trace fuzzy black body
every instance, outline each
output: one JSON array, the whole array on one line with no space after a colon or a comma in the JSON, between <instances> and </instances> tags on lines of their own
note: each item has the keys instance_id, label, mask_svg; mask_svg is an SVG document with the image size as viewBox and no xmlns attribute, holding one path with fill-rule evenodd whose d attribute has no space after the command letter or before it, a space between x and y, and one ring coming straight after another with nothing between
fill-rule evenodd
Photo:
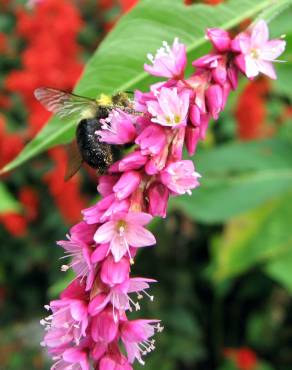
<instances>
[{"instance_id":1,"label":"fuzzy black body","mask_svg":"<svg viewBox=\"0 0 292 370\"><path fill-rule=\"evenodd\" d=\"M80 121L78 125L76 130L76 134L77 144L83 161L87 163L91 167L98 170L100 174L104 173L109 166L116 160L117 156L117 149L112 145L105 143L99 141L97 136L95 132L101 129L101 123L98 121L102 118L107 118L109 111L106 107L99 107L97 114L95 118L84 119Z\"/></svg>"}]
</instances>

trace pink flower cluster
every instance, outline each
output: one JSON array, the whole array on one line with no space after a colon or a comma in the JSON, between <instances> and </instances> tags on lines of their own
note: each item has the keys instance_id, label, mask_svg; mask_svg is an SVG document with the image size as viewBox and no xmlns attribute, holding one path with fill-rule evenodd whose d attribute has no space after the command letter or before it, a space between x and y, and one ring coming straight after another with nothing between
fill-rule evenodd
<instances>
[{"instance_id":1,"label":"pink flower cluster","mask_svg":"<svg viewBox=\"0 0 292 370\"><path fill-rule=\"evenodd\" d=\"M151 74L168 79L151 86L149 92L135 92L135 109L139 114L132 115L120 110L115 110L102 123L102 129L96 133L99 140L118 145L133 143L133 150L111 166L106 174L99 178L98 191L102 197L95 205L83 211L83 221L71 228L67 240L58 242L72 262L62 266L62 270L73 269L77 278L65 289L59 300L52 301L46 308L52 312L42 323L47 331L43 342L55 361L52 370L87 370L91 368L103 370L130 370L135 359L143 365L143 356L154 349L154 332L163 330L158 320L129 320L129 312L140 309L139 300L145 296L153 300L148 290L155 280L141 277L130 277L130 271L138 248L155 245L155 236L145 227L154 216L166 217L168 197L188 193L198 186L200 175L196 172L193 162L182 158L184 144L190 155L194 154L198 141L204 139L210 118L217 119L224 107L230 91L236 89L239 71L251 78L261 72L275 78L271 62L284 50L285 42L281 40L268 41L268 31L265 21L260 21L254 27L232 39L227 31L216 29L207 29L207 36L213 46L212 52L194 61L195 72L188 78L184 77L187 60L185 46L176 39L171 47L165 41L155 56L149 55L151 64L145 64L144 69ZM125 356L121 348L125 349Z\"/></svg>"}]
</instances>

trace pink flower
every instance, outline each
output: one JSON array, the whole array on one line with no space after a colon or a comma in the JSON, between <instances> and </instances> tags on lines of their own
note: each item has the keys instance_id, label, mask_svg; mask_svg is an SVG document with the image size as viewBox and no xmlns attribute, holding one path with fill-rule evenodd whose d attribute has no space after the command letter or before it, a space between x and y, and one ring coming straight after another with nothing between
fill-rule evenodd
<instances>
[{"instance_id":1,"label":"pink flower","mask_svg":"<svg viewBox=\"0 0 292 370\"><path fill-rule=\"evenodd\" d=\"M113 187L113 191L115 192L115 195L118 200L122 200L125 199L135 191L138 187L142 179L142 175L139 172L135 171L127 171L122 174L120 178Z\"/></svg>"},{"instance_id":2,"label":"pink flower","mask_svg":"<svg viewBox=\"0 0 292 370\"><path fill-rule=\"evenodd\" d=\"M217 84L213 84L207 89L206 94L206 98L208 109L208 110L214 119L218 119L220 113L223 107L223 91L221 86Z\"/></svg>"},{"instance_id":3,"label":"pink flower","mask_svg":"<svg viewBox=\"0 0 292 370\"><path fill-rule=\"evenodd\" d=\"M104 355L105 356L101 358L99 365L99 370L133 370L132 366L129 363L127 359L121 352L117 343L118 342L111 342L109 346L108 353Z\"/></svg>"},{"instance_id":4,"label":"pink flower","mask_svg":"<svg viewBox=\"0 0 292 370\"><path fill-rule=\"evenodd\" d=\"M154 297L150 295L145 291L150 288L149 283L156 282L156 280L152 279L142 278L136 277L138 278L127 278L123 283L112 286L108 292L102 292L94 297L89 304L88 309L90 315L94 316L100 313L106 306L110 302L113 307L113 316L116 321L118 320L118 315L117 317L116 311L124 310L128 310L132 311L134 307L136 311L140 309L139 303L135 301L130 297L129 293L136 293L139 300L143 298L143 294L153 301Z\"/></svg>"},{"instance_id":5,"label":"pink flower","mask_svg":"<svg viewBox=\"0 0 292 370\"><path fill-rule=\"evenodd\" d=\"M238 45L243 57L243 62L240 55L237 59L238 66L241 68L248 78L256 77L260 72L275 80L276 78L275 70L271 62L275 61L278 56L282 54L285 48L286 41L277 39L269 41L269 31L266 23L264 20L260 20L252 28L249 33L245 33L238 36Z\"/></svg>"},{"instance_id":6,"label":"pink flower","mask_svg":"<svg viewBox=\"0 0 292 370\"><path fill-rule=\"evenodd\" d=\"M157 76L175 79L179 79L183 77L184 71L186 64L186 49L184 44L179 43L178 38L175 38L171 49L166 41L163 42L163 46L158 50L154 58L152 54L148 54L148 58L153 65L144 64L144 69L149 73L155 76Z\"/></svg>"},{"instance_id":7,"label":"pink flower","mask_svg":"<svg viewBox=\"0 0 292 370\"><path fill-rule=\"evenodd\" d=\"M113 341L117 335L118 333L118 321L113 319L115 318L114 317L111 308L107 308L97 315L95 315L92 321L91 332L92 337L95 342L102 342L109 343Z\"/></svg>"},{"instance_id":8,"label":"pink flower","mask_svg":"<svg viewBox=\"0 0 292 370\"><path fill-rule=\"evenodd\" d=\"M135 150L137 151L132 152L127 155L121 160L117 162L112 166L111 165L110 171L119 172L127 171L129 170L138 169L145 165L147 161L147 157L145 157L139 150Z\"/></svg>"},{"instance_id":9,"label":"pink flower","mask_svg":"<svg viewBox=\"0 0 292 370\"><path fill-rule=\"evenodd\" d=\"M189 106L189 91L183 91L182 93L178 93L177 88L163 88L159 91L157 91L157 101L147 101L148 112L154 117L150 120L163 126L174 127L186 124L187 115Z\"/></svg>"},{"instance_id":10,"label":"pink flower","mask_svg":"<svg viewBox=\"0 0 292 370\"><path fill-rule=\"evenodd\" d=\"M67 265L62 265L62 271L67 271L70 267L76 273L77 277L81 279L81 283L85 278L86 284L86 290L90 289L93 283L94 277L94 268L91 261L92 248L85 243L75 237L74 232L72 236L67 235L68 240L62 241L57 242L58 245L65 249L65 256L60 258L72 258L72 261Z\"/></svg>"},{"instance_id":11,"label":"pink flower","mask_svg":"<svg viewBox=\"0 0 292 370\"><path fill-rule=\"evenodd\" d=\"M112 190L113 186L117 181L118 180L118 176L108 175L104 175L99 177L99 180L97 188L98 192L104 197L108 196L108 195L112 194Z\"/></svg>"},{"instance_id":12,"label":"pink flower","mask_svg":"<svg viewBox=\"0 0 292 370\"><path fill-rule=\"evenodd\" d=\"M164 129L154 124L149 124L141 133L136 139L134 142L140 146L141 153L144 155L155 155L161 152L166 145L167 139Z\"/></svg>"},{"instance_id":13,"label":"pink flower","mask_svg":"<svg viewBox=\"0 0 292 370\"><path fill-rule=\"evenodd\" d=\"M228 32L224 30L216 28L208 28L206 34L207 36L210 40L215 48L220 52L224 52L228 50L230 46L231 40Z\"/></svg>"},{"instance_id":14,"label":"pink flower","mask_svg":"<svg viewBox=\"0 0 292 370\"><path fill-rule=\"evenodd\" d=\"M103 262L102 264L100 276L101 276L101 280L106 284L110 286L112 286L123 283L126 279L128 279L130 268L130 264L128 259L124 257L118 262L115 262L112 256L108 256Z\"/></svg>"},{"instance_id":15,"label":"pink flower","mask_svg":"<svg viewBox=\"0 0 292 370\"><path fill-rule=\"evenodd\" d=\"M41 320L41 324L45 326L48 333L44 339L44 344L50 347L58 347L70 342L73 341L78 345L82 337L86 337L86 330L88 323L87 302L77 299L63 299L52 301L46 308L52 310L52 314L45 319Z\"/></svg>"},{"instance_id":16,"label":"pink flower","mask_svg":"<svg viewBox=\"0 0 292 370\"><path fill-rule=\"evenodd\" d=\"M90 367L88 357L86 351L86 349L81 347L69 348L65 348L63 353L59 353L53 357L55 358L53 359L57 360L51 368L51 370L89 370Z\"/></svg>"},{"instance_id":17,"label":"pink flower","mask_svg":"<svg viewBox=\"0 0 292 370\"><path fill-rule=\"evenodd\" d=\"M201 176L195 171L194 166L192 161L188 160L182 160L180 161L174 162L170 164L162 171L161 175L161 179L162 183L175 193L180 194L184 194L186 193L191 194L191 189L195 188L199 185L198 178Z\"/></svg>"},{"instance_id":18,"label":"pink flower","mask_svg":"<svg viewBox=\"0 0 292 370\"><path fill-rule=\"evenodd\" d=\"M127 213L114 214L112 220L108 221L98 228L94 236L94 240L98 243L110 243L110 250L114 257L115 262L118 262L127 252L131 260L130 246L137 248L155 244L156 241L152 233L143 227L145 225L151 221L152 217L151 215L141 212L131 212Z\"/></svg>"},{"instance_id":19,"label":"pink flower","mask_svg":"<svg viewBox=\"0 0 292 370\"><path fill-rule=\"evenodd\" d=\"M164 218L166 217L166 213L169 196L169 191L167 187L166 187L162 184L158 182L154 182L156 183L152 183L148 189L149 207L149 213L154 216L159 216Z\"/></svg>"},{"instance_id":20,"label":"pink flower","mask_svg":"<svg viewBox=\"0 0 292 370\"><path fill-rule=\"evenodd\" d=\"M140 364L144 365L145 363L142 359L142 355L145 355L155 349L154 342L155 344L155 340L148 340L155 334L155 330L160 331L164 329L158 324L160 320L134 320L132 321L126 321L121 324L121 338L125 346L127 352L127 356L130 363L133 363L136 358Z\"/></svg>"},{"instance_id":21,"label":"pink flower","mask_svg":"<svg viewBox=\"0 0 292 370\"><path fill-rule=\"evenodd\" d=\"M134 140L136 133L133 120L133 116L130 115L124 112L119 109L116 109L109 114L108 118L102 119L100 121L102 125L101 130L96 131L96 133L99 137L99 140L106 142L110 144L119 144L117 145L125 144Z\"/></svg>"}]
</instances>

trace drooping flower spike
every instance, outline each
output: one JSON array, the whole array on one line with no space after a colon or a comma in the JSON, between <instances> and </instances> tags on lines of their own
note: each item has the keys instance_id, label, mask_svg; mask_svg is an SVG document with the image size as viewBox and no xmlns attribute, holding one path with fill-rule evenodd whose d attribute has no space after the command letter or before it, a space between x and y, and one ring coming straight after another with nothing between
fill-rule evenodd
<instances>
[{"instance_id":1,"label":"drooping flower spike","mask_svg":"<svg viewBox=\"0 0 292 370\"><path fill-rule=\"evenodd\" d=\"M188 78L184 76L186 64L186 47L176 38L171 47L165 41L155 56L149 55L152 64L145 64L144 68L150 74L168 79L150 86L149 92L136 91L134 105L140 115L132 115L119 110L113 111L107 119L101 120L102 127L96 134L96 139L117 145L133 143L133 150L111 166L106 174L100 177L98 187L101 198L96 204L82 211L84 221L72 227L66 241L57 242L65 251L66 257L72 258L71 263L61 265L63 271L71 268L77 276L61 295L60 299L53 301L46 308L53 313L40 322L46 327L46 334L42 343L47 347L55 362L51 370L89 370L91 365L96 370L132 370L132 364L136 361L144 365L143 356L155 349L154 332L163 330L159 320L130 320L131 311L140 309L140 301L144 296L153 301L154 297L149 291L154 279L129 276L138 248L155 245L156 241L154 236L146 227L154 216L166 217L168 200L172 196L189 193L199 185L200 176L191 160L183 160L184 145L190 155L194 154L199 141L204 140L210 119L217 119L224 108L230 92L236 89L240 72L252 79L261 72L272 78L276 77L272 63L283 51L286 45L283 40L268 40L268 29L265 21L261 21L233 39L227 31L214 28L207 30L206 35L214 49L208 54L192 62L195 71Z\"/></svg>"}]
</instances>

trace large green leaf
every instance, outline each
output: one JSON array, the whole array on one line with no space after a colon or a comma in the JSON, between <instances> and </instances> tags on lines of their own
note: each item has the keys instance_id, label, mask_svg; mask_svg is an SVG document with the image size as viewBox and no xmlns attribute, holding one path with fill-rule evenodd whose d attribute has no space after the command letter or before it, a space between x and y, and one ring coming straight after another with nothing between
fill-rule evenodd
<instances>
[{"instance_id":1,"label":"large green leaf","mask_svg":"<svg viewBox=\"0 0 292 370\"><path fill-rule=\"evenodd\" d=\"M292 201L292 193L290 192L285 196L270 202L264 206L257 209L232 221L227 225L222 237L215 242L211 274L216 282L236 276L259 264L266 266L267 270L276 278L287 281L289 276L290 289L292 288L291 281L291 264L289 269L287 263L291 262L292 240L291 227L292 209L291 205ZM282 270L285 257L285 271Z\"/></svg>"},{"instance_id":2,"label":"large green leaf","mask_svg":"<svg viewBox=\"0 0 292 370\"><path fill-rule=\"evenodd\" d=\"M268 200L281 194L291 189L292 177L292 146L279 139L255 142L226 144L208 151L199 152L195 158L196 169L202 174L201 186L194 191L191 197L187 195L173 198L171 202L171 208L180 209L196 220L207 222L223 222L237 215L254 208Z\"/></svg>"},{"instance_id":3,"label":"large green leaf","mask_svg":"<svg viewBox=\"0 0 292 370\"><path fill-rule=\"evenodd\" d=\"M115 28L104 41L86 66L84 73L75 90L79 94L94 97L101 92L110 93L138 88L145 89L152 80L142 69L148 52L155 52L163 40L172 41L177 35L187 46L188 56L192 59L197 55L198 49L207 43L203 33L207 27L219 27L228 29L239 24L242 20L255 15L273 5L277 8L289 2L289 0L278 0L275 5L274 0L232 0L215 7L203 5L197 5L186 7L181 0L142 0L133 11L122 18ZM46 126L25 148L16 159L6 166L4 171L11 170L29 159L55 145L69 141L73 137L76 122L61 122L54 117Z\"/></svg>"},{"instance_id":4,"label":"large green leaf","mask_svg":"<svg viewBox=\"0 0 292 370\"><path fill-rule=\"evenodd\" d=\"M20 206L19 204L10 193L7 189L3 183L0 183L0 214L2 214L8 212L16 212L20 210Z\"/></svg>"}]
</instances>

